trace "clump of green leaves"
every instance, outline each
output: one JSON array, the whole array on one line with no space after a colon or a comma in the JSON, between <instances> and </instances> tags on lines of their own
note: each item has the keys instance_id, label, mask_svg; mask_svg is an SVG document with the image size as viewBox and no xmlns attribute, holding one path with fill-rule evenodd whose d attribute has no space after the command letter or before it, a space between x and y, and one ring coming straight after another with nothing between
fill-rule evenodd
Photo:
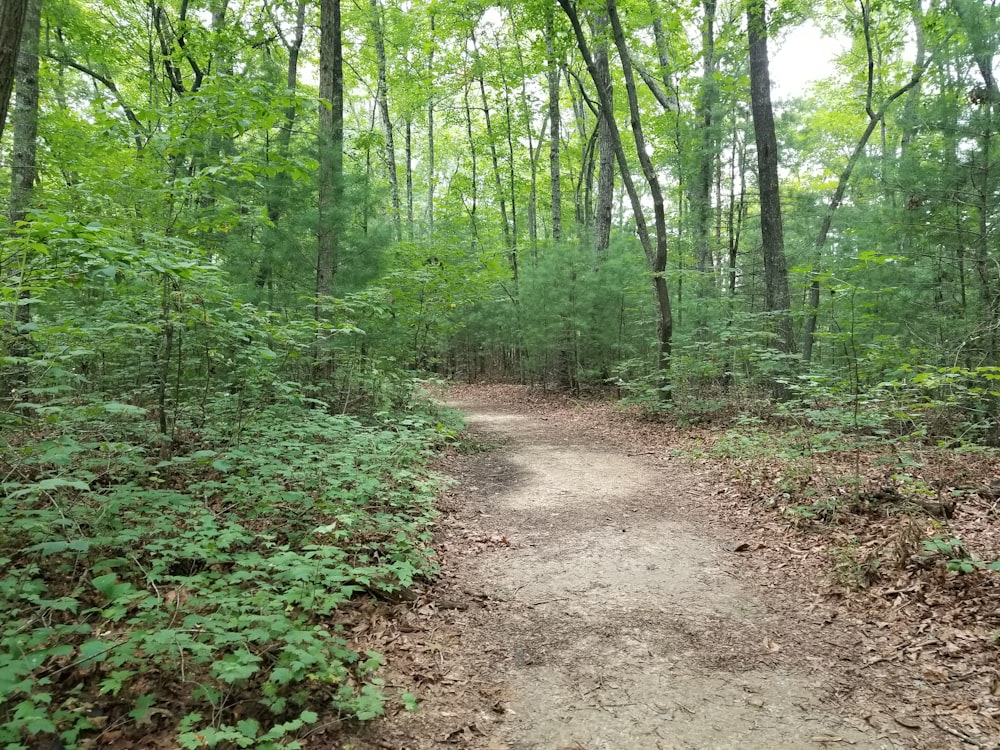
<instances>
[{"instance_id":1,"label":"clump of green leaves","mask_svg":"<svg viewBox=\"0 0 1000 750\"><path fill-rule=\"evenodd\" d=\"M925 562L931 563L942 562L948 570L962 574L970 574L984 570L1000 572L1000 560L988 564L972 554L958 537L948 534L935 534L932 538L923 540L920 556Z\"/></svg>"},{"instance_id":2,"label":"clump of green leaves","mask_svg":"<svg viewBox=\"0 0 1000 750\"><path fill-rule=\"evenodd\" d=\"M381 714L385 698L377 674L381 656L355 651L342 628L338 611L359 594L397 592L434 573L436 566L429 544L436 480L424 468L430 447L454 431L425 413L387 414L365 423L353 417L285 405L269 407L241 432L239 444L226 444L224 435L199 434L196 450L163 459L144 445L111 437L141 432L142 410L110 408L55 425L37 425L37 441L3 446L4 479L0 509L5 522L0 555L6 574L0 585L0 740L7 748L30 747L46 734L71 747L111 724L136 736L174 730L180 747L293 747L296 732L326 710L362 720Z\"/></svg>"}]
</instances>

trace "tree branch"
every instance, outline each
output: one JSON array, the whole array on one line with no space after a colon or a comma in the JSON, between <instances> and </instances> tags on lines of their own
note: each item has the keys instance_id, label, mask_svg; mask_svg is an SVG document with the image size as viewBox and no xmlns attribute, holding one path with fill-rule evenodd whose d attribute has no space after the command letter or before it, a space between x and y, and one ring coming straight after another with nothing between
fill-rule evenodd
<instances>
[{"instance_id":1,"label":"tree branch","mask_svg":"<svg viewBox=\"0 0 1000 750\"><path fill-rule=\"evenodd\" d=\"M137 117L132 109L123 98L115 83L109 78L88 67L69 58L47 53L46 57L67 67L73 68L103 85L111 94L133 128L133 135L138 150L142 149L144 145L141 136L145 134L145 130L141 122Z\"/></svg>"}]
</instances>

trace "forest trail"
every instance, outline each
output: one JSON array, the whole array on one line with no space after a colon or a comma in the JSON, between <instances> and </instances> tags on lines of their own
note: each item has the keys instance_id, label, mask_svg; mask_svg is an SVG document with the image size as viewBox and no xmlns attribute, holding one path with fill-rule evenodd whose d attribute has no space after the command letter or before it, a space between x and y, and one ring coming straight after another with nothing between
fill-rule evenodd
<instances>
[{"instance_id":1,"label":"forest trail","mask_svg":"<svg viewBox=\"0 0 1000 750\"><path fill-rule=\"evenodd\" d=\"M435 654L436 673L422 684L421 711L385 721L376 748L462 747L495 750L605 750L707 748L905 748L838 704L837 659L837 643L821 644L819 657L799 646L816 624L796 621L796 604L737 575L736 542L719 536L707 519L697 520L717 480L680 461L662 463L605 439L590 426L555 412L521 410L465 399L448 404L466 414L470 431L490 449L460 457L450 471L459 479L443 522L444 596L428 606L448 622L418 644Z\"/></svg>"}]
</instances>

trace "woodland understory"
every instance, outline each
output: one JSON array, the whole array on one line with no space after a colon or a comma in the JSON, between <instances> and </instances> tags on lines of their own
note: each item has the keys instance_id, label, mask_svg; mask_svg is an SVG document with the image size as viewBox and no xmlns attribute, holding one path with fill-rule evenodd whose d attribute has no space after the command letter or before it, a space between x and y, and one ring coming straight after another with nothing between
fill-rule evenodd
<instances>
[{"instance_id":1,"label":"woodland understory","mask_svg":"<svg viewBox=\"0 0 1000 750\"><path fill-rule=\"evenodd\" d=\"M797 0L506 0L502 3L296 0L0 0L0 167L11 180L0 201L0 741L6 747L298 747L392 711L418 709L416 696L380 678L386 654L365 647L355 630L371 608L404 608L436 581L435 504L447 481L430 467L445 452L469 449L459 416L427 398L428 383L518 383L533 409L548 395L619 421L639 449L672 451L725 472L717 512L762 529L759 543L817 577L887 638L872 645L871 664L928 659L923 681L955 695L945 734L982 748L997 724L1000 561L1000 279L998 183L1000 5L994 0L872 0L808 3ZM774 99L768 60L786 37L805 28L843 42L823 81Z\"/></svg>"}]
</instances>

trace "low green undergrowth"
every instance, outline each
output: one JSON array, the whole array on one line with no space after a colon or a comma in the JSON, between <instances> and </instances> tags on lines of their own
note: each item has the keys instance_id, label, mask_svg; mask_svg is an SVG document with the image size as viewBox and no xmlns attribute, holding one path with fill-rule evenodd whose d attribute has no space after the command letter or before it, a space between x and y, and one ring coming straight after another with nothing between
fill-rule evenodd
<instances>
[{"instance_id":1,"label":"low green undergrowth","mask_svg":"<svg viewBox=\"0 0 1000 750\"><path fill-rule=\"evenodd\" d=\"M37 415L19 427L17 442L1 443L0 566L0 743L10 749L35 747L49 739L76 748L94 737L123 738L139 747L152 736L173 735L178 747L298 747L300 731L326 713L361 720L381 714L387 696L377 675L381 656L353 648L344 625L349 601L362 595L391 595L436 572L429 542L435 492L440 482L425 468L431 447L454 436L454 426L427 412L381 413L366 421L313 408L279 405L266 408L233 439L205 430L161 451L148 437L156 432L144 410L109 401L84 414Z\"/></svg>"}]
</instances>

